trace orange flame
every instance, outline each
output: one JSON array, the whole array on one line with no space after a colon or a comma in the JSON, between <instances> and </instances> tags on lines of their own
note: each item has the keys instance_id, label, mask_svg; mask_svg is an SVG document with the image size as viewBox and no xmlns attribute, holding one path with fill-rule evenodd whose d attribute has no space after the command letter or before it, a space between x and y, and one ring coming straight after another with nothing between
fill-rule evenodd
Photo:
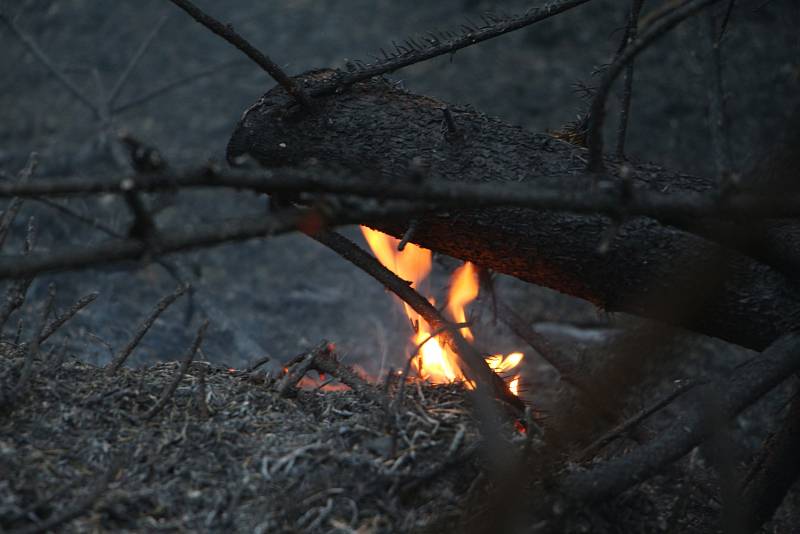
<instances>
[{"instance_id":1,"label":"orange flame","mask_svg":"<svg viewBox=\"0 0 800 534\"><path fill-rule=\"evenodd\" d=\"M416 346L420 346L419 354L415 360L415 364L421 377L433 383L448 383L461 380L469 387L473 387L459 366L457 355L437 338L430 339L431 333L429 325L412 309L404 302L405 312L415 327L415 333L412 340ZM408 243L402 252L397 250L399 240L378 231L362 226L361 230L373 252L381 263L403 279L409 281L419 292L419 285L429 275L431 268L431 252L414 244ZM479 283L477 271L472 263L467 262L457 270L452 277L447 309L454 323L466 323L465 307L478 297ZM515 352L507 355L498 354L487 357L487 363L497 373L509 372L519 365L523 357L522 353ZM509 383L509 390L517 396L519 385L519 375L512 377ZM460 328L463 336L470 342L475 337L467 326Z\"/></svg>"}]
</instances>

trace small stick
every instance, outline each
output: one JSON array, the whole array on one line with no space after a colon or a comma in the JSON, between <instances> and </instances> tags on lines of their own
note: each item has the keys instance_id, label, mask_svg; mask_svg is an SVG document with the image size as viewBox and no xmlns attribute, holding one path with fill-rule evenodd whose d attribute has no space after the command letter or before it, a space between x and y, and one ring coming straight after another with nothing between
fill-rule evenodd
<instances>
[{"instance_id":1,"label":"small stick","mask_svg":"<svg viewBox=\"0 0 800 534\"><path fill-rule=\"evenodd\" d=\"M334 376L353 390L356 394L369 401L379 404L385 404L385 400L380 394L375 391L373 387L348 366L341 363L337 358L336 353L332 350L326 350L318 354L311 363L311 367L320 372Z\"/></svg>"},{"instance_id":2,"label":"small stick","mask_svg":"<svg viewBox=\"0 0 800 534\"><path fill-rule=\"evenodd\" d=\"M269 356L265 356L255 362L248 368L247 368L246 372L251 373L255 371L260 367L265 364L269 362L271 359Z\"/></svg>"},{"instance_id":3,"label":"small stick","mask_svg":"<svg viewBox=\"0 0 800 534\"><path fill-rule=\"evenodd\" d=\"M67 310L56 318L48 325L44 329L41 333L39 340L40 344L44 342L56 332L60 328L74 317L79 312L90 304L95 301L99 294L97 292L93 292L82 297L77 301Z\"/></svg>"},{"instance_id":4,"label":"small stick","mask_svg":"<svg viewBox=\"0 0 800 534\"><path fill-rule=\"evenodd\" d=\"M68 335L63 337L61 345L52 362L50 362L50 371L54 374L58 371L63 363L66 353L69 339Z\"/></svg>"},{"instance_id":5,"label":"small stick","mask_svg":"<svg viewBox=\"0 0 800 534\"><path fill-rule=\"evenodd\" d=\"M107 376L111 376L115 374L124 363L161 314L174 302L187 291L189 286L185 285L179 285L173 293L162 298L156 305L148 316L142 323L134 335L125 347L121 349L112 362L107 366L106 371Z\"/></svg>"},{"instance_id":6,"label":"small stick","mask_svg":"<svg viewBox=\"0 0 800 534\"><path fill-rule=\"evenodd\" d=\"M10 228L18 213L24 201L21 197L13 197L7 209L4 211L0 220L0 250L3 246L9 233ZM19 173L17 182L18 186L27 183L38 165L38 153L32 152L29 156L27 163Z\"/></svg>"},{"instance_id":7,"label":"small stick","mask_svg":"<svg viewBox=\"0 0 800 534\"><path fill-rule=\"evenodd\" d=\"M188 0L169 0L174 4L182 9L196 21L227 41L241 51L257 64L277 82L294 98L302 105L307 108L311 108L311 101L302 89L276 64L267 56L257 49L235 31L231 24L224 24L207 14Z\"/></svg>"},{"instance_id":8,"label":"small stick","mask_svg":"<svg viewBox=\"0 0 800 534\"><path fill-rule=\"evenodd\" d=\"M36 234L35 217L31 216L28 221L24 245L23 246L23 254L27 255L31 253L34 248L36 239Z\"/></svg>"},{"instance_id":9,"label":"small stick","mask_svg":"<svg viewBox=\"0 0 800 534\"><path fill-rule=\"evenodd\" d=\"M144 40L134 55L130 60L110 91L106 99L106 106L111 110L113 105L133 70L147 51L155 38L161 30L169 18L167 14L161 18Z\"/></svg>"},{"instance_id":10,"label":"small stick","mask_svg":"<svg viewBox=\"0 0 800 534\"><path fill-rule=\"evenodd\" d=\"M45 304L41 318L37 327L33 333L31 341L27 348L27 352L17 385L8 396L0 397L0 406L6 410L11 410L24 393L33 374L34 363L40 352L39 336L45 325L49 314L52 308L56 293L54 284L50 284L48 292L48 298Z\"/></svg>"},{"instance_id":11,"label":"small stick","mask_svg":"<svg viewBox=\"0 0 800 534\"><path fill-rule=\"evenodd\" d=\"M206 319L199 328L193 343L185 354L180 366L173 379L165 388L160 398L155 405L142 416L142 420L150 420L163 409L174 393L186 372L201 344L209 323Z\"/></svg>"},{"instance_id":12,"label":"small stick","mask_svg":"<svg viewBox=\"0 0 800 534\"><path fill-rule=\"evenodd\" d=\"M1 332L12 313L20 307L21 307L25 300L28 288L32 282L33 278L25 278L25 279L14 281L7 291L5 301L0 311L0 330Z\"/></svg>"},{"instance_id":13,"label":"small stick","mask_svg":"<svg viewBox=\"0 0 800 534\"><path fill-rule=\"evenodd\" d=\"M451 142L456 142L463 139L463 134L458 127L455 121L451 111L448 107L443 107L442 109L444 120L444 128L445 139Z\"/></svg>"},{"instance_id":14,"label":"small stick","mask_svg":"<svg viewBox=\"0 0 800 534\"><path fill-rule=\"evenodd\" d=\"M800 370L800 334L790 334L780 338L761 354L735 370L725 379L720 379L693 390L681 401L682 413L670 426L662 431L659 436L624 455L597 464L587 471L576 471L566 475L560 485L565 494L584 504L597 503L611 499L627 489L650 478L666 465L677 460L714 434L717 425L709 424L712 418L717 419L717 414L723 414L726 419L734 417L776 386ZM718 399L712 414L708 406L708 399Z\"/></svg>"},{"instance_id":15,"label":"small stick","mask_svg":"<svg viewBox=\"0 0 800 534\"><path fill-rule=\"evenodd\" d=\"M634 68L634 61L630 61L626 67L623 83L624 83L617 132L617 139L616 156L621 159L625 157L625 145L633 90ZM631 0L631 7L628 24L624 37L618 52L617 57L623 53L628 44L636 40L637 34L638 22L644 0Z\"/></svg>"},{"instance_id":16,"label":"small stick","mask_svg":"<svg viewBox=\"0 0 800 534\"><path fill-rule=\"evenodd\" d=\"M327 350L328 345L328 341L323 341L318 347L301 356L299 360L287 367L286 373L280 380L277 385L277 391L280 395L285 397L293 395L296 391L297 384L311 368L314 360L320 352Z\"/></svg>"},{"instance_id":17,"label":"small stick","mask_svg":"<svg viewBox=\"0 0 800 534\"><path fill-rule=\"evenodd\" d=\"M32 200L47 206L67 216L83 223L102 232L111 237L120 238L125 238L125 235L115 230L101 221L87 216L69 207L54 201L44 198L38 198L34 197Z\"/></svg>"},{"instance_id":18,"label":"small stick","mask_svg":"<svg viewBox=\"0 0 800 534\"><path fill-rule=\"evenodd\" d=\"M588 134L589 157L586 171L593 173L601 173L605 172L603 129L606 113L606 103L611 87L624 68L653 43L676 26L699 11L721 0L698 0L694 2L688 2L654 22L649 28L647 32L641 35L625 49L618 59L611 64L605 72L603 80L598 87L591 105L590 118L590 128Z\"/></svg>"},{"instance_id":19,"label":"small stick","mask_svg":"<svg viewBox=\"0 0 800 534\"><path fill-rule=\"evenodd\" d=\"M707 97L709 109L708 119L712 152L717 175L719 191L721 195L729 195L735 186L732 173L732 159L728 124L726 112L722 63L722 36L727 23L728 11L724 20L722 29L718 32L716 23L717 19L711 11L706 14L708 27L708 41L710 52L710 57L705 66L708 79ZM729 10L732 6L732 1L729 5Z\"/></svg>"},{"instance_id":20,"label":"small stick","mask_svg":"<svg viewBox=\"0 0 800 534\"><path fill-rule=\"evenodd\" d=\"M14 340L14 345L19 345L21 341L22 337L24 321L22 317L18 320L17 326L16 333Z\"/></svg>"},{"instance_id":21,"label":"small stick","mask_svg":"<svg viewBox=\"0 0 800 534\"><path fill-rule=\"evenodd\" d=\"M0 312L0 332L1 332L12 313L24 304L28 290L35 277L30 276L14 281L8 289L6 295L6 300ZM29 219L23 252L23 256L27 256L34 247L35 233L36 230L33 216Z\"/></svg>"},{"instance_id":22,"label":"small stick","mask_svg":"<svg viewBox=\"0 0 800 534\"><path fill-rule=\"evenodd\" d=\"M210 412L206 400L206 383L207 367L206 365L202 365L199 370L197 389L195 391L195 400L202 419L208 419L210 416Z\"/></svg>"},{"instance_id":23,"label":"small stick","mask_svg":"<svg viewBox=\"0 0 800 534\"><path fill-rule=\"evenodd\" d=\"M405 248L408 243L413 237L419 225L419 218L412 218L409 222L408 228L407 229L399 243L398 242L397 250L402 252Z\"/></svg>"},{"instance_id":24,"label":"small stick","mask_svg":"<svg viewBox=\"0 0 800 534\"><path fill-rule=\"evenodd\" d=\"M121 113L142 105L169 92L203 78L218 74L226 69L244 64L241 60L235 60L233 61L226 61L215 65L210 68L199 71L179 78L151 91L135 97L128 101L115 107L111 110L111 114L114 115Z\"/></svg>"},{"instance_id":25,"label":"small stick","mask_svg":"<svg viewBox=\"0 0 800 534\"><path fill-rule=\"evenodd\" d=\"M4 23L20 42L22 42L40 63L45 66L66 89L79 101L89 108L98 119L102 119L102 113L98 106L90 99L70 80L64 74L44 52L32 37L21 31L12 20L4 13L0 11L0 22Z\"/></svg>"},{"instance_id":26,"label":"small stick","mask_svg":"<svg viewBox=\"0 0 800 534\"><path fill-rule=\"evenodd\" d=\"M111 237L125 240L126 236L97 219L86 216L69 207L48 199L34 197L33 200L52 208L68 216L102 232ZM158 264L179 284L186 284L178 271L178 266L162 258L155 258L154 261ZM192 306L194 290L190 287L188 291L189 306Z\"/></svg>"},{"instance_id":27,"label":"small stick","mask_svg":"<svg viewBox=\"0 0 800 534\"><path fill-rule=\"evenodd\" d=\"M581 451L578 455L579 461L583 462L588 461L595 457L598 452L613 441L632 430L644 420L668 405L676 399L696 386L705 382L690 381L682 384L676 389L668 395L624 421L604 434Z\"/></svg>"}]
</instances>

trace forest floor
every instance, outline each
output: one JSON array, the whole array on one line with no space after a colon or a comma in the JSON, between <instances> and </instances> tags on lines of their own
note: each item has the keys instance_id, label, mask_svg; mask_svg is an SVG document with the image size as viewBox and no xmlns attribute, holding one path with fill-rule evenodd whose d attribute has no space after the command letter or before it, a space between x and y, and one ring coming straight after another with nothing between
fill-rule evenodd
<instances>
[{"instance_id":1,"label":"forest floor","mask_svg":"<svg viewBox=\"0 0 800 534\"><path fill-rule=\"evenodd\" d=\"M325 339L334 340L347 363L357 363L373 376L401 365L407 355L408 321L382 287L306 237L294 235L191 253L174 259L195 289L195 297L169 308L118 375L109 380L101 370L155 302L177 284L158 264L130 264L36 278L21 314L23 340L28 338L52 282L59 288L56 305L63 308L93 290L100 296L65 329L67 353L60 366L42 360L20 406L0 419L0 530L29 526L92 500L90 512L69 523L69 529L158 530L371 531L448 530L469 521L470 506L485 496L481 477L490 460L473 452L480 437L465 392L458 387L411 386L399 449L387 454L386 409L349 392L306 391L286 399L269 384L287 359ZM124 129L160 150L173 167L197 166L209 159L221 161L227 140L242 112L274 84L238 53L162 0L104 2L97 0L31 1L20 3L18 23L93 101L101 102L146 36L165 14L167 21L120 90L109 125L102 125L4 27L0 36L0 154L0 170L13 176L33 150L39 153L39 175L122 175L102 144L108 130ZM409 90L473 107L535 131L557 130L586 106L575 85L597 83L591 71L612 57L627 11L617 0L599 0L531 28L394 74ZM458 27L464 17L501 4L452 0L414 4L393 0L336 2L231 0L225 3L197 2L250 38L292 73L378 55L380 48L430 29ZM735 167L743 168L772 141L795 105L800 72L800 8L790 0L741 2L730 21L723 51ZM708 138L705 22L698 20L678 28L641 57L637 69L628 151L631 157L698 174L713 174ZM653 483L644 485L576 528L713 532L720 505L712 472L699 449ZM497 293L577 358L589 362L602 359L617 337L640 327L641 321L605 313L584 302L505 277L497 277ZM677 379L719 374L752 354L714 340L675 336L674 343L646 349L668 361L635 398L643 403ZM220 221L231 214L264 213L265 200L245 193L226 197L200 192L180 196L158 214L162 225ZM6 247L19 248L29 215L38 218L40 251L108 238L37 203L27 202ZM560 409L558 375L530 350L523 371L527 399L543 414ZM204 316L212 321L200 360L193 363L168 405L150 421L140 420L177 370L176 361ZM743 458L747 458L771 428L786 399L783 390L735 421ZM489 297L472 308L478 338L499 352L525 348L493 319ZM64 204L125 233L129 221L117 199L103 198L91 205L78 198ZM0 349L0 386L8 388L17 381L24 357L20 346L5 342ZM795 489L768 531L791 532L800 514L800 497ZM456 260L438 257L428 290L439 301ZM137 98L181 78L201 73L200 78L137 105ZM208 415L199 412L199 375L205 374ZM266 354L272 361L255 376L241 371ZM437 475L409 493L402 488L433 470ZM528 2L502 2L502 10L516 12ZM507 440L522 447L519 432L507 427ZM107 492L93 496L99 480ZM440 467L457 458L457 469Z\"/></svg>"}]
</instances>

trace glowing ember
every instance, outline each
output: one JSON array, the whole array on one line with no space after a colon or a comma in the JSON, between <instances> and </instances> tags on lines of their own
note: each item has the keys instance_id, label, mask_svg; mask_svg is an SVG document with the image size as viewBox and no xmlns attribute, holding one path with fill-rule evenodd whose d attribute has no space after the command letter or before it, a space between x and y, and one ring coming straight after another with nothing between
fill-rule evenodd
<instances>
[{"instance_id":1,"label":"glowing ember","mask_svg":"<svg viewBox=\"0 0 800 534\"><path fill-rule=\"evenodd\" d=\"M403 302L405 311L416 331L412 340L415 346L422 345L414 362L420 376L432 383L448 383L462 380L468 387L473 387L459 367L458 358L454 352L440 342L438 338L430 339L431 332L428 324L411 308ZM409 243L402 252L397 250L399 240L378 231L362 226L361 230L373 252L382 264L391 270L401 278L408 281L418 290L421 283L431 271L431 251ZM465 307L478 296L479 288L478 274L473 264L467 262L457 270L452 277L447 309L454 323L466 323ZM506 373L516 368L524 356L519 351L507 355L497 354L486 358L488 364L496 373ZM509 388L512 393L518 394L519 376L515 375L509 382ZM475 339L469 327L463 327L460 332L469 341Z\"/></svg>"}]
</instances>

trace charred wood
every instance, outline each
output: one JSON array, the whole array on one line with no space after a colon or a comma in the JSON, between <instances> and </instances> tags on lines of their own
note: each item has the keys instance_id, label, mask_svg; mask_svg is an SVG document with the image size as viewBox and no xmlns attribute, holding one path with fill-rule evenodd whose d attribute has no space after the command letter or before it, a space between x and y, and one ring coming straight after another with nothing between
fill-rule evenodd
<instances>
[{"instance_id":1,"label":"charred wood","mask_svg":"<svg viewBox=\"0 0 800 534\"><path fill-rule=\"evenodd\" d=\"M412 241L423 246L590 301L607 310L629 312L671 323L759 350L794 328L800 316L800 291L784 272L737 250L677 227L697 226L694 222L678 218L671 224L648 217L626 215L626 196L621 194L616 217L514 207L456 208L419 215ZM449 106L432 98L411 94L382 79L371 79L340 94L318 99L312 112L297 108L280 88L268 92L245 114L228 144L228 160L234 163L247 154L266 166L326 165L390 182L408 180L411 161L421 162L428 171L428 183L507 187L592 189L599 186L584 174L586 150L541 134L534 134L466 107ZM715 180L672 172L656 165L627 163L608 157L599 188L620 191L627 182L630 196L656 192L716 196ZM464 138L459 144L448 143L441 130L441 108L447 107ZM376 223L375 227L400 238L408 228L408 220ZM313 71L303 77L304 85L325 84L332 71ZM614 219L621 221L604 254L597 250ZM796 255L793 240L783 246Z\"/></svg>"}]
</instances>

